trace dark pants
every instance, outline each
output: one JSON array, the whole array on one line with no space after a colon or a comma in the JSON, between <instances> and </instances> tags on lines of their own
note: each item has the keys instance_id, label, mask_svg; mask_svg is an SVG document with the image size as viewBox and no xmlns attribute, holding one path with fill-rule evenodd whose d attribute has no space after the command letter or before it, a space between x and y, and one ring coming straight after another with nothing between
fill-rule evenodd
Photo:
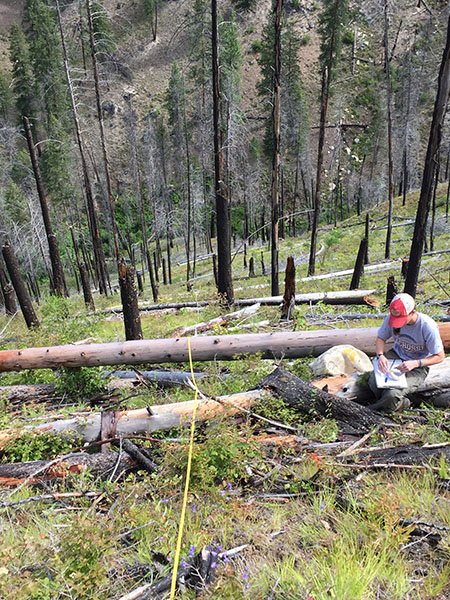
<instances>
[{"instance_id":1,"label":"dark pants","mask_svg":"<svg viewBox=\"0 0 450 600\"><path fill-rule=\"evenodd\" d=\"M407 388L377 388L374 373L371 373L368 382L370 388L376 399L375 403L368 407L374 410L383 410L391 412L409 407L409 401L404 397L409 393L415 391L424 381L429 371L429 367L420 367L406 373ZM395 359L402 360L392 348L386 354L387 359Z\"/></svg>"}]
</instances>

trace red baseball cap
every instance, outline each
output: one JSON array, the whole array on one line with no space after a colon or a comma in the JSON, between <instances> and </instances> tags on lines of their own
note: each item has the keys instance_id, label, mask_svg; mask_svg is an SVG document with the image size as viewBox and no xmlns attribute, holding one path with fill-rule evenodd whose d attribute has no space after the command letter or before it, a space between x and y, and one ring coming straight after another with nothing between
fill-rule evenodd
<instances>
[{"instance_id":1,"label":"red baseball cap","mask_svg":"<svg viewBox=\"0 0 450 600\"><path fill-rule=\"evenodd\" d=\"M406 323L408 315L415 309L415 301L413 297L406 293L400 293L393 298L390 304L390 310L389 325L395 328L400 328Z\"/></svg>"}]
</instances>

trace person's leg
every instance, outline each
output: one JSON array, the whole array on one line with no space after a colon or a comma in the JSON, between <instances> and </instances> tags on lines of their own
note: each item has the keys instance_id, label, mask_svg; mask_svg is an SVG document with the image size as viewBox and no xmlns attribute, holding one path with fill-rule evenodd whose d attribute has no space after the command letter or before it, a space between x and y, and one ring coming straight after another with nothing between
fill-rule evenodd
<instances>
[{"instance_id":1,"label":"person's leg","mask_svg":"<svg viewBox=\"0 0 450 600\"><path fill-rule=\"evenodd\" d=\"M410 405L409 401L405 396L409 389L395 388L386 388L379 390L381 394L376 402L368 406L371 410L383 410L388 412L392 412L409 408Z\"/></svg>"}]
</instances>

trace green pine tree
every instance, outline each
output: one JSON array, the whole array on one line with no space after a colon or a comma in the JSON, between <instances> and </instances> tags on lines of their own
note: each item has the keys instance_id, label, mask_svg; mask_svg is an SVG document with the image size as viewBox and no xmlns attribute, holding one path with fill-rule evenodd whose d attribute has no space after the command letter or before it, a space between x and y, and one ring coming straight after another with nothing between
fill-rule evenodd
<instances>
[{"instance_id":1,"label":"green pine tree","mask_svg":"<svg viewBox=\"0 0 450 600\"><path fill-rule=\"evenodd\" d=\"M94 31L94 36L97 55L100 60L104 59L108 55L115 50L116 44L115 46L113 31L110 18L104 7L104 3L103 0L93 0L91 6L93 27Z\"/></svg>"},{"instance_id":2,"label":"green pine tree","mask_svg":"<svg viewBox=\"0 0 450 600\"><path fill-rule=\"evenodd\" d=\"M34 115L33 101L34 87L34 79L33 72L28 45L24 33L18 24L13 24L10 31L10 59L12 64L13 82L13 89L15 96L16 106L20 116L24 115L30 117Z\"/></svg>"},{"instance_id":3,"label":"green pine tree","mask_svg":"<svg viewBox=\"0 0 450 600\"><path fill-rule=\"evenodd\" d=\"M11 83L10 78L6 73L0 72L0 117L7 118L10 111L14 104L13 95L10 85Z\"/></svg>"},{"instance_id":4,"label":"green pine tree","mask_svg":"<svg viewBox=\"0 0 450 600\"><path fill-rule=\"evenodd\" d=\"M67 122L68 108L64 77L60 39L55 14L43 0L28 0L25 9L25 17L29 26L26 32L27 39L29 44L34 75L36 96L42 100L48 133L51 134L49 127L52 116Z\"/></svg>"}]
</instances>

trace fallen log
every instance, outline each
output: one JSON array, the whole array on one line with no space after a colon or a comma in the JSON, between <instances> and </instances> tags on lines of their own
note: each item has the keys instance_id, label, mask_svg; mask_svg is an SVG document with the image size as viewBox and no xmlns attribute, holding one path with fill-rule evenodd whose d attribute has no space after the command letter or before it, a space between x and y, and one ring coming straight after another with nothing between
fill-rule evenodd
<instances>
[{"instance_id":1,"label":"fallen log","mask_svg":"<svg viewBox=\"0 0 450 600\"><path fill-rule=\"evenodd\" d=\"M10 463L0 464L0 486L16 486L25 483L34 484L59 478L63 478L73 474L81 473L88 470L95 477L108 477L114 470L118 474L135 466L135 462L125 453L120 457L118 453L92 454L82 452L52 460L40 460L21 463Z\"/></svg>"},{"instance_id":2,"label":"fallen log","mask_svg":"<svg viewBox=\"0 0 450 600\"><path fill-rule=\"evenodd\" d=\"M178 328L172 333L171 337L181 337L192 333L196 335L207 331L211 331L215 326L223 326L230 322L249 317L256 313L259 309L261 305L257 303L240 310L219 316L206 322L197 323L193 325Z\"/></svg>"},{"instance_id":3,"label":"fallen log","mask_svg":"<svg viewBox=\"0 0 450 600\"><path fill-rule=\"evenodd\" d=\"M438 408L446 408L450 406L450 357L446 357L443 362L431 366L428 374L425 380L416 391L407 394L408 399L410 400L413 406L418 406L423 402L428 402ZM333 388L334 393L339 397L353 400L354 402L362 404L368 404L373 402L373 396L369 388L360 381L360 375L355 374L349 377L337 378L332 377L321 379L318 383L323 386L330 384Z\"/></svg>"},{"instance_id":4,"label":"fallen log","mask_svg":"<svg viewBox=\"0 0 450 600\"><path fill-rule=\"evenodd\" d=\"M355 328L349 329L302 331L196 337L191 339L192 357L194 361L223 360L233 360L245 355L260 354L262 358L296 358L308 356L318 356L331 347L341 344L350 344L370 355L374 354L378 328ZM69 345L0 351L0 372L28 369L92 366L127 364L178 362L189 362L188 339L177 338L173 339L139 340L101 344ZM439 330L446 351L450 351L450 323L439 323Z\"/></svg>"},{"instance_id":5,"label":"fallen log","mask_svg":"<svg viewBox=\"0 0 450 600\"><path fill-rule=\"evenodd\" d=\"M19 405L30 401L39 402L44 402L55 395L55 385L51 383L49 384L21 385L5 386L0 386L0 400L8 404L15 404Z\"/></svg>"},{"instance_id":6,"label":"fallen log","mask_svg":"<svg viewBox=\"0 0 450 600\"><path fill-rule=\"evenodd\" d=\"M382 416L364 407L344 398L339 398L315 387L281 368L278 368L261 381L258 385L280 397L297 411L309 417L314 417L318 415L336 420L339 428L343 433L354 435L367 433L372 428L382 423L391 423L390 419Z\"/></svg>"},{"instance_id":7,"label":"fallen log","mask_svg":"<svg viewBox=\"0 0 450 600\"><path fill-rule=\"evenodd\" d=\"M344 304L366 304L365 297L377 293L376 289L368 290L343 291L329 292L318 292L303 294L296 294L295 300L296 304L315 304L319 302L335 305ZM139 305L139 311L149 311L171 309L193 308L211 306L220 303L216 300L199 300L174 303L146 305ZM269 296L269 297L242 299L234 299L234 307L247 306L258 303L262 305L269 305L278 306L282 301L282 296ZM114 313L119 314L122 310L121 306L116 306L109 309L98 311L94 314L107 314Z\"/></svg>"},{"instance_id":8,"label":"fallen log","mask_svg":"<svg viewBox=\"0 0 450 600\"><path fill-rule=\"evenodd\" d=\"M373 466L377 464L416 465L428 465L430 461L437 462L443 457L446 461L450 461L450 444L445 445L425 446L418 446L410 445L379 449L371 451L364 450L357 454L359 464Z\"/></svg>"},{"instance_id":9,"label":"fallen log","mask_svg":"<svg viewBox=\"0 0 450 600\"><path fill-rule=\"evenodd\" d=\"M54 421L25 427L25 431L36 433L51 433L60 434L64 432L77 432L83 442L90 442L97 441L100 437L103 422L110 414L114 423L114 436L124 436L136 433L146 433L161 430L166 430L184 423L189 423L192 417L194 405L194 400L183 402L161 405L156 405L142 409L123 411L104 411L103 413L85 414L68 419ZM248 409L257 400L264 396L265 390L259 389L247 392L198 401L197 411L196 415L199 422L209 419L212 415L227 414L232 415L243 409ZM0 447L9 440L12 434L7 431L0 433Z\"/></svg>"}]
</instances>

